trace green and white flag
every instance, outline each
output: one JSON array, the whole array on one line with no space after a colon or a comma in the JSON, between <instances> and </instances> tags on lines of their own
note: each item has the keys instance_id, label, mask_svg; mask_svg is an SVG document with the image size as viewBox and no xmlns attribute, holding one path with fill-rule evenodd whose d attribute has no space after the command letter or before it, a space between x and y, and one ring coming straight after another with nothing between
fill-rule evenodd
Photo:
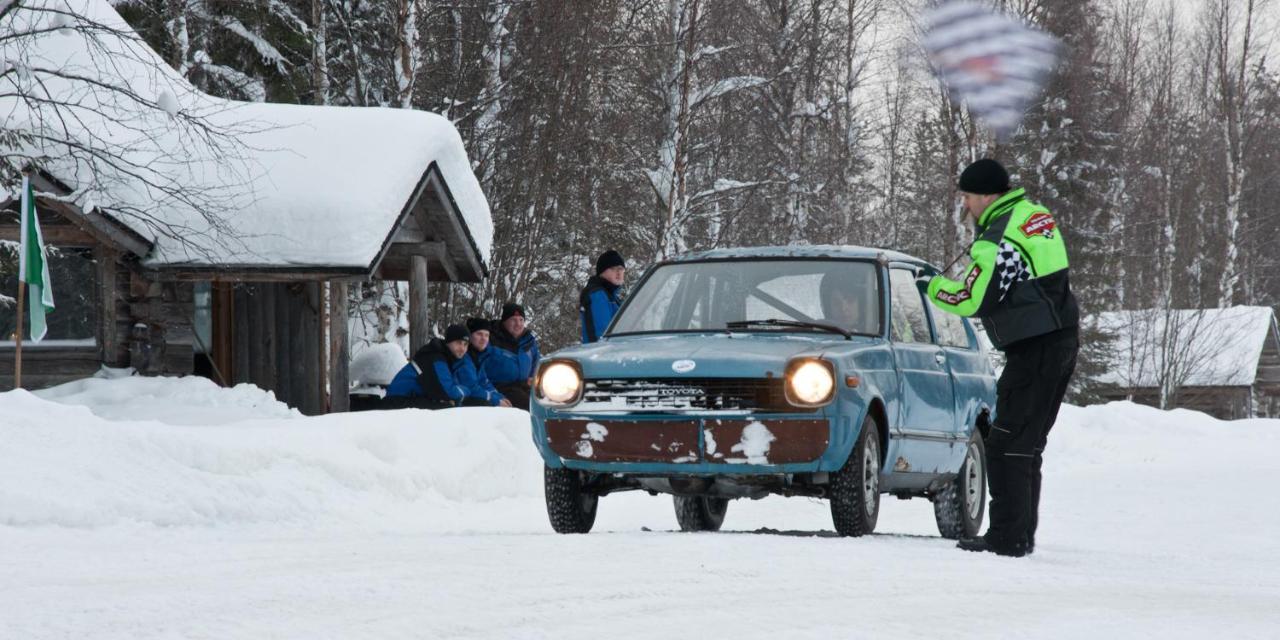
<instances>
[{"instance_id":1,"label":"green and white flag","mask_svg":"<svg viewBox=\"0 0 1280 640\"><path fill-rule=\"evenodd\" d=\"M29 299L30 336L33 342L39 342L45 337L47 330L45 315L55 309L46 251L38 221L33 189L28 178L24 176L21 200L21 241L19 267L19 282L26 282L30 292Z\"/></svg>"}]
</instances>

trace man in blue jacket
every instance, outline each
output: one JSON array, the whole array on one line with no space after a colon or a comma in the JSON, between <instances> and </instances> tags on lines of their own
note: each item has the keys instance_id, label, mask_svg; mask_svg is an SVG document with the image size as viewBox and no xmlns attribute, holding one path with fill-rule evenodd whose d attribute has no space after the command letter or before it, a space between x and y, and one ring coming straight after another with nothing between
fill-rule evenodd
<instances>
[{"instance_id":1,"label":"man in blue jacket","mask_svg":"<svg viewBox=\"0 0 1280 640\"><path fill-rule=\"evenodd\" d=\"M610 249L599 256L596 262L596 275L590 278L580 295L580 309L581 337L583 344L598 341L621 305L621 287L625 279L625 263L621 255L615 250Z\"/></svg>"},{"instance_id":2,"label":"man in blue jacket","mask_svg":"<svg viewBox=\"0 0 1280 640\"><path fill-rule=\"evenodd\" d=\"M467 329L461 325L453 324L446 329L444 339L434 338L416 352L408 364L398 372L389 385L381 408L395 408L410 407L434 409L473 404L468 401L467 387L459 380L459 372L466 357L468 338Z\"/></svg>"},{"instance_id":3,"label":"man in blue jacket","mask_svg":"<svg viewBox=\"0 0 1280 640\"><path fill-rule=\"evenodd\" d=\"M509 302L503 306L499 326L493 328L489 350L493 353L483 362L484 371L497 390L507 398L513 406L528 410L533 375L536 370L540 356L536 335L526 329L524 309L519 303Z\"/></svg>"},{"instance_id":4,"label":"man in blue jacket","mask_svg":"<svg viewBox=\"0 0 1280 640\"><path fill-rule=\"evenodd\" d=\"M468 397L482 401L490 406L512 407L511 403L496 389L483 369L483 362L492 354L489 348L490 334L490 321L483 318L471 318L467 320L466 327L469 333L469 344L466 357L462 358L464 362L458 371L458 379L467 387Z\"/></svg>"}]
</instances>

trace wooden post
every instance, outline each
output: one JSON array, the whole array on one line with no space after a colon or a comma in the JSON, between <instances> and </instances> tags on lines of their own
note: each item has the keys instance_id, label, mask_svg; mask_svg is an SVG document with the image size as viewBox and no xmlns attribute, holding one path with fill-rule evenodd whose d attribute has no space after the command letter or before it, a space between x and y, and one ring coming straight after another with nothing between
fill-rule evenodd
<instances>
[{"instance_id":1,"label":"wooden post","mask_svg":"<svg viewBox=\"0 0 1280 640\"><path fill-rule=\"evenodd\" d=\"M429 313L428 270L428 258L421 255L412 255L411 260L411 266L409 288L410 355L415 353L430 340Z\"/></svg>"},{"instance_id":2,"label":"wooden post","mask_svg":"<svg viewBox=\"0 0 1280 640\"><path fill-rule=\"evenodd\" d=\"M15 389L21 388L22 350L22 344L24 328L23 316L24 318L25 281L19 281L17 307L15 345L15 358L14 385Z\"/></svg>"},{"instance_id":3,"label":"wooden post","mask_svg":"<svg viewBox=\"0 0 1280 640\"><path fill-rule=\"evenodd\" d=\"M291 355L289 351L292 328L289 319L290 296L287 283L281 283L268 285L274 292L276 336L276 345L273 353L275 372L273 387L279 399L294 408L298 407L297 400L291 396L290 379L290 369Z\"/></svg>"},{"instance_id":4,"label":"wooden post","mask_svg":"<svg viewBox=\"0 0 1280 640\"><path fill-rule=\"evenodd\" d=\"M329 378L330 400L329 411L334 412L349 412L349 357L347 304L348 298L348 286L346 282L333 281L329 283L329 302L328 306L329 324Z\"/></svg>"},{"instance_id":5,"label":"wooden post","mask_svg":"<svg viewBox=\"0 0 1280 640\"><path fill-rule=\"evenodd\" d=\"M102 362L110 367L119 365L117 326L118 316L116 282L117 253L109 247L99 246L95 251L96 266L98 275L98 292L101 314L98 324L100 328L100 345Z\"/></svg>"},{"instance_id":6,"label":"wooden post","mask_svg":"<svg viewBox=\"0 0 1280 640\"><path fill-rule=\"evenodd\" d=\"M232 379L235 384L252 382L251 354L253 337L257 335L257 327L253 326L251 318L251 299L247 292L246 285L239 284L234 287L233 299L234 319L232 330L232 338L234 342L233 367Z\"/></svg>"}]
</instances>

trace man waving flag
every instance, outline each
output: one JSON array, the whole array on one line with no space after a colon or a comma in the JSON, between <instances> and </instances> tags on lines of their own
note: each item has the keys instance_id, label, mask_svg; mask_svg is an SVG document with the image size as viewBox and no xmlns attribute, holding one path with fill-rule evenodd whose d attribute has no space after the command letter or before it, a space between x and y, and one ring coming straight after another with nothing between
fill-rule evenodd
<instances>
[{"instance_id":1,"label":"man waving flag","mask_svg":"<svg viewBox=\"0 0 1280 640\"><path fill-rule=\"evenodd\" d=\"M45 249L37 215L34 193L29 178L24 176L22 185L21 206L21 232L19 270L19 305L23 298L21 289L24 284L30 288L30 332L31 340L38 343L45 337L47 330L45 319L46 314L54 310L54 305L49 268Z\"/></svg>"},{"instance_id":2,"label":"man waving flag","mask_svg":"<svg viewBox=\"0 0 1280 640\"><path fill-rule=\"evenodd\" d=\"M1056 65L1059 40L1011 16L994 11L991 7L971 1L954 0L941 3L924 15L922 44L934 67L953 98L967 104L972 114L984 122L1002 141L1018 129L1026 109L1040 92L1044 78Z\"/></svg>"}]
</instances>

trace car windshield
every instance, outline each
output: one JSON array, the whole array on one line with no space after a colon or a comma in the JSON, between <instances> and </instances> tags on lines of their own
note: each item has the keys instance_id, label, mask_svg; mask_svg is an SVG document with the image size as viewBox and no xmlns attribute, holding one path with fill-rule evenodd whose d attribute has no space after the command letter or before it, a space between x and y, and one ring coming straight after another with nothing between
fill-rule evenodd
<instances>
[{"instance_id":1,"label":"car windshield","mask_svg":"<svg viewBox=\"0 0 1280 640\"><path fill-rule=\"evenodd\" d=\"M847 260L798 260L741 260L673 263L658 267L633 294L615 322L610 333L740 330L753 331L824 331L817 327L795 326L800 323L832 325L856 334L879 335L881 318L879 286L874 262ZM766 321L785 321L771 324Z\"/></svg>"}]
</instances>

